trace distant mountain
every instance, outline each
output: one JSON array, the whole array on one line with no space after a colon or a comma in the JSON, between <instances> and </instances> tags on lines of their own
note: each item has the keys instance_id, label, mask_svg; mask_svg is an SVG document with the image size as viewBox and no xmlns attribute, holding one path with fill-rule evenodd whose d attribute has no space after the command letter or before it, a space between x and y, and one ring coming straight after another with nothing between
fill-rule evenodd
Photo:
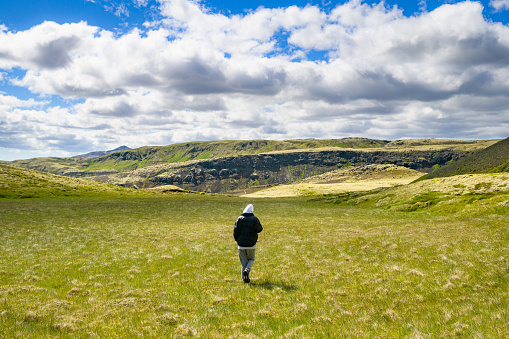
<instances>
[{"instance_id":1,"label":"distant mountain","mask_svg":"<svg viewBox=\"0 0 509 339\"><path fill-rule=\"evenodd\" d=\"M419 179L419 180L436 178L441 177L448 177L457 175L470 174L493 173L509 172L509 138L506 138L484 149L478 151L468 156L461 158L456 161L439 168Z\"/></svg>"},{"instance_id":2,"label":"distant mountain","mask_svg":"<svg viewBox=\"0 0 509 339\"><path fill-rule=\"evenodd\" d=\"M84 154L73 156L72 158L86 159L99 157L105 155L115 152L128 150L132 149L126 146L121 146L112 150L106 151L97 151L91 152Z\"/></svg>"}]
</instances>

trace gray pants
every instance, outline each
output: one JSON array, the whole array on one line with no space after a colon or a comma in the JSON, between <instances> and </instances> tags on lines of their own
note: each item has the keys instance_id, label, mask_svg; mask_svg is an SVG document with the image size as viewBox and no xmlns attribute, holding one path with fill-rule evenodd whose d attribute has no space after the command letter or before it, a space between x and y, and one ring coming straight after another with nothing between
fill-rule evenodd
<instances>
[{"instance_id":1,"label":"gray pants","mask_svg":"<svg viewBox=\"0 0 509 339\"><path fill-rule=\"evenodd\" d=\"M255 249L238 249L239 257L242 267L242 273L246 268L249 272L250 271L254 263L255 259Z\"/></svg>"}]
</instances>

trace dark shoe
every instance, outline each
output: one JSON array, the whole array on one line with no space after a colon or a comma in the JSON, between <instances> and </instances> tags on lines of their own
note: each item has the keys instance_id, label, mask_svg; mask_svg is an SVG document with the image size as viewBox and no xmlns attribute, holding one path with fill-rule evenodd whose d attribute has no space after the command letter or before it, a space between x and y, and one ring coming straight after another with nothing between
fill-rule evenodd
<instances>
[{"instance_id":1,"label":"dark shoe","mask_svg":"<svg viewBox=\"0 0 509 339\"><path fill-rule=\"evenodd\" d=\"M249 275L249 270L245 269L243 272L242 276L244 283L248 283L250 282Z\"/></svg>"}]
</instances>

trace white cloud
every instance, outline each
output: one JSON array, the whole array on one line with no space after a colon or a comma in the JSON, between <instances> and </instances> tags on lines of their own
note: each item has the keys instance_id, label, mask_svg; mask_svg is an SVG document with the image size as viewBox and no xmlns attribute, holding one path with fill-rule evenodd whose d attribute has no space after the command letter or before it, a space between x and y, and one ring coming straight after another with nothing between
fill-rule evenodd
<instances>
[{"instance_id":1,"label":"white cloud","mask_svg":"<svg viewBox=\"0 0 509 339\"><path fill-rule=\"evenodd\" d=\"M444 6L412 17L405 17L400 9L387 7L384 3L369 5L356 0L348 2L327 13L314 6L271 9L262 8L244 15L227 16L210 12L198 2L182 0L160 0L163 22L147 24L147 31L134 30L118 35L83 22L71 24L43 23L28 30L14 33L0 27L0 70L19 68L27 71L21 79L9 79L9 72L0 74L13 85L25 87L42 99L21 100L9 95L0 96L0 109L3 125L11 140L23 140L34 148L70 149L87 148L109 149L123 143L132 147L200 139L277 138L365 136L376 138L430 137L479 138L502 137L501 127L509 127L507 97L509 86L509 27L484 20L481 3L467 2ZM50 95L82 100L71 107L45 108ZM309 50L325 51L330 59L319 61L305 60ZM479 111L484 119L466 119ZM52 139L52 135L76 136L72 138Z\"/></svg>"},{"instance_id":2,"label":"white cloud","mask_svg":"<svg viewBox=\"0 0 509 339\"><path fill-rule=\"evenodd\" d=\"M26 31L22 31L14 33L8 31L0 32L0 68L5 69L11 69L15 67L40 70L47 69L58 69L66 66L74 61L75 55L72 53L77 50L85 39L90 39L97 32L98 28L89 26L84 22L60 25L53 22L45 22Z\"/></svg>"},{"instance_id":3,"label":"white cloud","mask_svg":"<svg viewBox=\"0 0 509 339\"><path fill-rule=\"evenodd\" d=\"M124 3L120 3L120 4L112 8L112 12L117 16L120 17L125 16L129 17L130 13L127 7Z\"/></svg>"},{"instance_id":4,"label":"white cloud","mask_svg":"<svg viewBox=\"0 0 509 339\"><path fill-rule=\"evenodd\" d=\"M135 6L139 7L143 7L147 6L147 5L149 1L150 0L133 0L133 1L135 5Z\"/></svg>"},{"instance_id":5,"label":"white cloud","mask_svg":"<svg viewBox=\"0 0 509 339\"><path fill-rule=\"evenodd\" d=\"M427 12L427 0L419 0L418 6L419 4L419 10L422 12Z\"/></svg>"},{"instance_id":6,"label":"white cloud","mask_svg":"<svg viewBox=\"0 0 509 339\"><path fill-rule=\"evenodd\" d=\"M134 6L138 8L147 6L148 0L134 0L130 1L118 0L85 0L86 2L90 2L100 6L106 11L111 13L118 17L130 17L129 5L126 5L126 1L128 4L132 2Z\"/></svg>"},{"instance_id":7,"label":"white cloud","mask_svg":"<svg viewBox=\"0 0 509 339\"><path fill-rule=\"evenodd\" d=\"M7 96L0 93L0 112L6 112L10 110L15 108L28 107L41 107L49 103L47 101L37 101L32 98L28 100L21 100L14 96Z\"/></svg>"},{"instance_id":8,"label":"white cloud","mask_svg":"<svg viewBox=\"0 0 509 339\"><path fill-rule=\"evenodd\" d=\"M508 10L509 8L509 0L491 0L490 2L490 6L492 6L497 11Z\"/></svg>"}]
</instances>

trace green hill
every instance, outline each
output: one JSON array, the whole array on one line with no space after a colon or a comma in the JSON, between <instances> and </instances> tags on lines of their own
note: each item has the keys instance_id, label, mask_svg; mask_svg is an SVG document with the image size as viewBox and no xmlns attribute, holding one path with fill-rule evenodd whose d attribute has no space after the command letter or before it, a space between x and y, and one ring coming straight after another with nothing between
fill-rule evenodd
<instances>
[{"instance_id":1,"label":"green hill","mask_svg":"<svg viewBox=\"0 0 509 339\"><path fill-rule=\"evenodd\" d=\"M135 149L113 152L96 158L81 158L77 157L61 158L52 157L21 160L2 163L55 174L73 177L107 175L118 172L130 171L154 165L182 162L192 160L200 160L213 159L230 156L257 154L278 151L288 151L306 149L314 149L330 147L363 149L370 148L382 148L389 144L389 141L375 140L363 138L324 139L304 139L283 141L269 140L235 140L213 141L191 142L175 144L164 146L146 146Z\"/></svg>"},{"instance_id":2,"label":"green hill","mask_svg":"<svg viewBox=\"0 0 509 339\"><path fill-rule=\"evenodd\" d=\"M237 141L232 140L195 142L183 143L165 146L147 146L136 149L113 153L93 159L86 167L80 168L89 171L114 169L115 170L132 170L138 168L165 163L172 163L193 160L201 160L218 158L228 156L265 153L269 152L330 147L353 148L377 148L382 147L389 142L360 138L348 138L344 139L337 139L327 140L309 139L282 141L268 140L259 140Z\"/></svg>"},{"instance_id":3,"label":"green hill","mask_svg":"<svg viewBox=\"0 0 509 339\"><path fill-rule=\"evenodd\" d=\"M387 210L408 212L421 211L435 212L441 214L473 215L500 214L507 214L509 210L509 172L504 173L474 174L465 174L427 180L415 181L409 184L365 191L352 191L315 198L323 200L329 200L337 204L382 208Z\"/></svg>"},{"instance_id":4,"label":"green hill","mask_svg":"<svg viewBox=\"0 0 509 339\"><path fill-rule=\"evenodd\" d=\"M73 178L84 178L99 182L137 188L148 188L157 186L174 185L187 190L217 193L224 193L261 185L287 184L312 176L351 165L392 164L430 173L433 166L443 166L452 160L456 160L478 150L487 148L500 140L474 140L466 141L435 139L416 139L389 141L360 138L344 138L342 139L304 139L280 141L272 140L235 140L192 142L161 146L147 146L135 149L119 151L95 158L37 158L10 162L5 164Z\"/></svg>"},{"instance_id":5,"label":"green hill","mask_svg":"<svg viewBox=\"0 0 509 339\"><path fill-rule=\"evenodd\" d=\"M65 177L37 171L0 164L0 198L14 199L19 198L38 198L53 197L76 196L114 196L140 194L147 194L132 189L80 179Z\"/></svg>"},{"instance_id":6,"label":"green hill","mask_svg":"<svg viewBox=\"0 0 509 339\"><path fill-rule=\"evenodd\" d=\"M376 150L409 150L422 149L433 150L450 149L462 152L471 151L492 145L496 141L463 141L432 139L422 139L387 141L362 138L344 138L340 139L305 139L281 141L269 140L233 140L192 142L176 144L165 146L146 146L135 149L114 152L100 157L86 159L73 157L65 158L59 158L53 157L28 159L2 163L70 177L99 176L109 175L120 172L126 172L154 165L183 162L191 160L202 160L243 155L250 155L273 152L279 152L329 148L339 149Z\"/></svg>"},{"instance_id":7,"label":"green hill","mask_svg":"<svg viewBox=\"0 0 509 339\"><path fill-rule=\"evenodd\" d=\"M496 173L509 172L509 137L488 147L463 158L461 158L452 163L437 169L419 179L419 180L467 174L492 173Z\"/></svg>"}]
</instances>

